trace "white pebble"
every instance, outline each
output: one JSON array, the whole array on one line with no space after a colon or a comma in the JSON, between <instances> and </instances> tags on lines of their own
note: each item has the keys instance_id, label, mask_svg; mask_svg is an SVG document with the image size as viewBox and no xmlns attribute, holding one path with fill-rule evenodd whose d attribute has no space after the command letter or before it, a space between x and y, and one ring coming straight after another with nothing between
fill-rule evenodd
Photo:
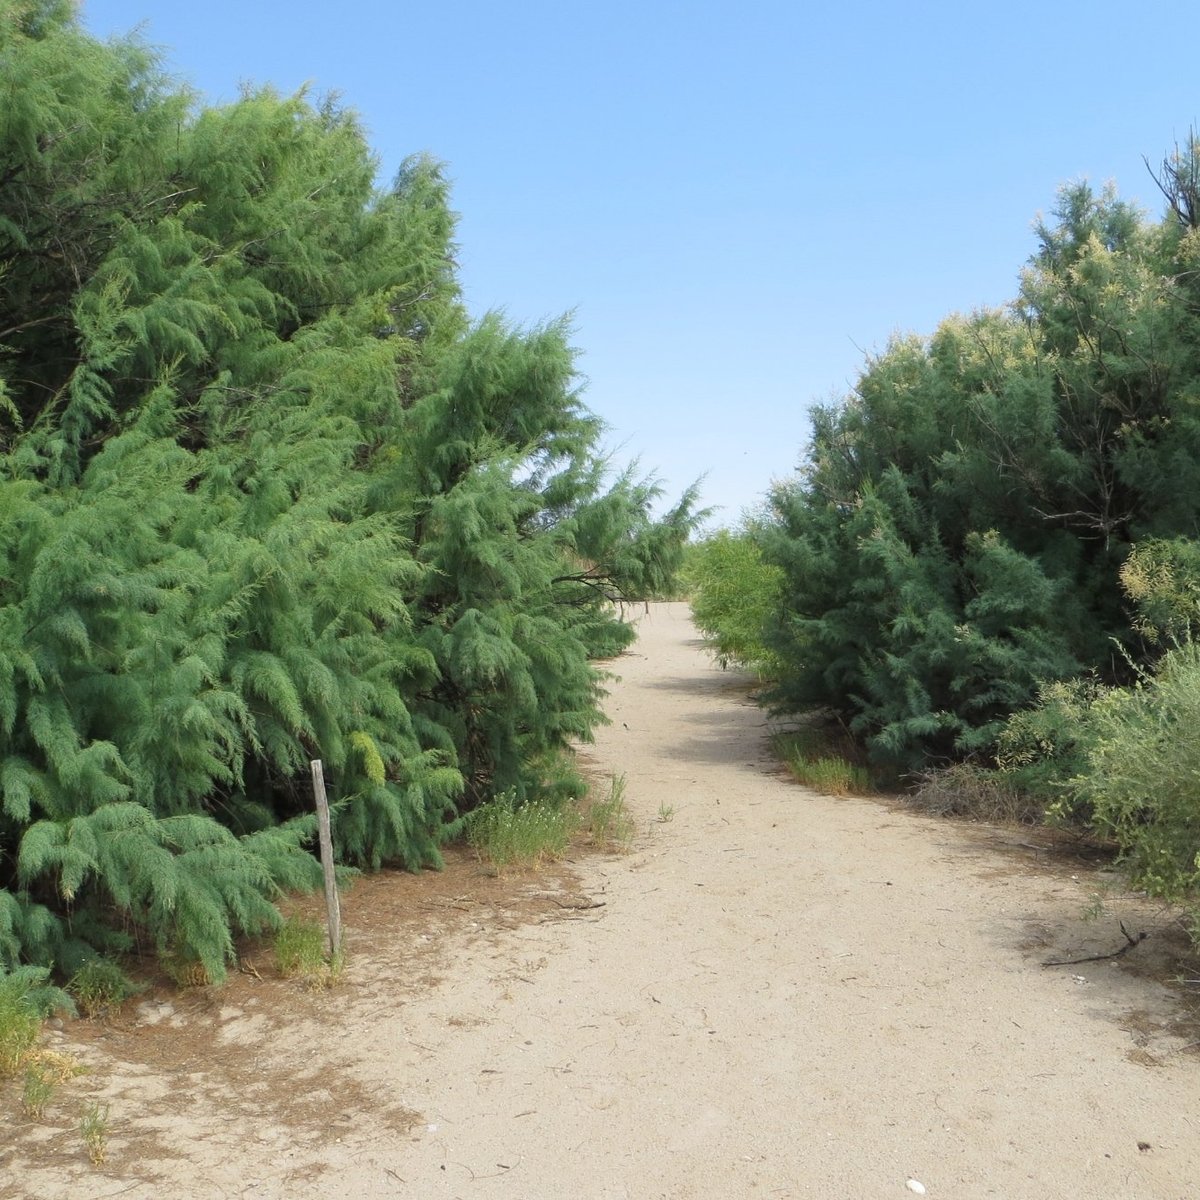
<instances>
[{"instance_id":1,"label":"white pebble","mask_svg":"<svg viewBox=\"0 0 1200 1200\"><path fill-rule=\"evenodd\" d=\"M926 1192L926 1187L919 1181L910 1177L906 1183L906 1187L911 1191L919 1195L924 1195Z\"/></svg>"}]
</instances>

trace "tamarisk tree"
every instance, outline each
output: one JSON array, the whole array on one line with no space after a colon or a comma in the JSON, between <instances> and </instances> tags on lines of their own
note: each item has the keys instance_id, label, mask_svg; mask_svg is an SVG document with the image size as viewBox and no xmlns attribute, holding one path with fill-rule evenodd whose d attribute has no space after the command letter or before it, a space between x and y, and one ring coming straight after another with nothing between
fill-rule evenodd
<instances>
[{"instance_id":1,"label":"tamarisk tree","mask_svg":"<svg viewBox=\"0 0 1200 1200\"><path fill-rule=\"evenodd\" d=\"M1091 671L1099 681L1119 682L1160 651L1136 633L1119 577L1131 547L1144 539L1200 538L1200 271L1200 243L1185 192L1199 148L1194 144L1165 177L1172 209L1164 221L1151 223L1113 194L1077 185L1063 191L1053 219L1039 226L1040 248L1023 274L1019 298L1006 309L948 318L931 338L901 337L866 365L852 396L813 415L814 435L798 479L775 490L760 544L786 577L771 641L782 665L774 702L788 710L820 708L838 715L868 742L878 763L897 769L990 752L1003 721L1034 698L1040 684Z\"/></svg>"},{"instance_id":2,"label":"tamarisk tree","mask_svg":"<svg viewBox=\"0 0 1200 1200\"><path fill-rule=\"evenodd\" d=\"M654 482L608 469L598 450L601 424L582 404L564 324L523 331L466 314L454 272L454 219L440 166L415 157L385 190L355 116L332 103L254 89L229 106L207 107L171 80L137 39L99 43L82 32L66 0L0 0L0 569L0 971L31 964L69 972L95 952L143 943L189 971L220 979L237 936L273 926L278 891L316 883L305 766L321 756L332 784L340 856L353 865L430 865L466 810L500 788L523 798L572 789L562 752L599 722L602 675L592 660L629 640L610 600L644 593L672 572L694 519L692 493L659 520Z\"/></svg>"}]
</instances>

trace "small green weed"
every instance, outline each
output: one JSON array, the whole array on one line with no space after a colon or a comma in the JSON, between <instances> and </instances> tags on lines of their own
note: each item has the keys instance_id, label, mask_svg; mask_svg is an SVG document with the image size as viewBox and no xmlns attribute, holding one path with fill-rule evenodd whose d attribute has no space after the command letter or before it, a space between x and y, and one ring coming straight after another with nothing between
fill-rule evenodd
<instances>
[{"instance_id":1,"label":"small green weed","mask_svg":"<svg viewBox=\"0 0 1200 1200\"><path fill-rule=\"evenodd\" d=\"M609 795L603 799L594 799L589 807L587 816L588 830L595 845L611 850L624 851L629 849L636 832L636 824L627 806L625 798L625 777L614 775L610 779Z\"/></svg>"},{"instance_id":2,"label":"small green weed","mask_svg":"<svg viewBox=\"0 0 1200 1200\"><path fill-rule=\"evenodd\" d=\"M46 1107L54 1093L55 1083L51 1074L39 1062L31 1062L26 1065L22 1095L22 1107L26 1115L32 1119L38 1120L42 1118Z\"/></svg>"},{"instance_id":3,"label":"small green weed","mask_svg":"<svg viewBox=\"0 0 1200 1200\"><path fill-rule=\"evenodd\" d=\"M667 823L673 820L675 815L675 808L664 801L660 803L658 814L658 820L662 823Z\"/></svg>"},{"instance_id":4,"label":"small green weed","mask_svg":"<svg viewBox=\"0 0 1200 1200\"><path fill-rule=\"evenodd\" d=\"M1091 893L1088 903L1081 909L1081 918L1085 921L1092 922L1097 921L1109 911L1109 898L1103 890L1097 889Z\"/></svg>"},{"instance_id":5,"label":"small green weed","mask_svg":"<svg viewBox=\"0 0 1200 1200\"><path fill-rule=\"evenodd\" d=\"M90 1161L95 1165L103 1165L106 1160L108 1128L109 1124L109 1107L108 1103L91 1102L84 1111L80 1124L80 1133Z\"/></svg>"},{"instance_id":6,"label":"small green weed","mask_svg":"<svg viewBox=\"0 0 1200 1200\"><path fill-rule=\"evenodd\" d=\"M85 963L66 985L66 989L86 1017L93 1018L119 1006L126 999L135 993L136 989L132 982L117 965L110 960L95 958Z\"/></svg>"},{"instance_id":7,"label":"small green weed","mask_svg":"<svg viewBox=\"0 0 1200 1200\"><path fill-rule=\"evenodd\" d=\"M536 800L518 806L512 793L505 793L474 811L467 820L467 840L481 860L489 861L499 872L508 867L531 870L544 860L557 860L565 852L579 822L577 810L573 806Z\"/></svg>"},{"instance_id":8,"label":"small green weed","mask_svg":"<svg viewBox=\"0 0 1200 1200\"><path fill-rule=\"evenodd\" d=\"M286 920L275 936L274 949L277 968L283 977L300 977L313 989L332 987L340 978L344 965L344 950L331 959L326 952L326 931L319 922L294 915Z\"/></svg>"}]
</instances>

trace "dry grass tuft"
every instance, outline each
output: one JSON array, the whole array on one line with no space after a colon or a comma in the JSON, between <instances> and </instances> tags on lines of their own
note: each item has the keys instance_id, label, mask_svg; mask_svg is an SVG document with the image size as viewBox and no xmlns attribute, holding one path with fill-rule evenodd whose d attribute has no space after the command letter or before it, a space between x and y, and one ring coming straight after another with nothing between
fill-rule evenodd
<instances>
[{"instance_id":1,"label":"dry grass tuft","mask_svg":"<svg viewBox=\"0 0 1200 1200\"><path fill-rule=\"evenodd\" d=\"M1017 786L1001 772L969 764L959 764L922 773L914 790L903 798L907 806L938 816L963 818L996 825L1031 826L1043 824L1045 816L1045 806L1042 801Z\"/></svg>"}]
</instances>

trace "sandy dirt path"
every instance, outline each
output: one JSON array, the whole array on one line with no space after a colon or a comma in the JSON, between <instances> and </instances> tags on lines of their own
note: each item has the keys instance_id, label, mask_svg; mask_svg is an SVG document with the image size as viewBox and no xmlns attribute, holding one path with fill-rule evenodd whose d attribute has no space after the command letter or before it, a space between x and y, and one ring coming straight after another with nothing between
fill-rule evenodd
<instances>
[{"instance_id":1,"label":"sandy dirt path","mask_svg":"<svg viewBox=\"0 0 1200 1200\"><path fill-rule=\"evenodd\" d=\"M358 884L346 902L349 930L372 914L370 935L359 934L346 987L296 1002L281 1016L277 986L246 976L206 1003L147 998L131 1026L111 1028L82 1044L70 1025L61 1037L95 1065L96 1092L113 1106L110 1164L92 1171L60 1131L37 1142L27 1130L0 1164L0 1195L47 1197L457 1197L487 1200L803 1197L849 1200L913 1196L915 1180L933 1200L1100 1198L1107 1200L1182 1200L1200 1195L1200 1060L1186 1046L1174 995L1121 962L1045 969L1040 960L1116 949L1116 915L1085 925L1079 915L1098 879L1086 866L1055 865L1018 835L918 818L873 801L828 799L799 788L773 769L762 715L747 701L745 682L712 667L680 605L656 605L642 621L640 642L617 662L607 727L586 755L596 772L623 774L640 830L629 855L583 858L564 874L499 886L466 863L399 892L385 880Z\"/></svg>"}]
</instances>

